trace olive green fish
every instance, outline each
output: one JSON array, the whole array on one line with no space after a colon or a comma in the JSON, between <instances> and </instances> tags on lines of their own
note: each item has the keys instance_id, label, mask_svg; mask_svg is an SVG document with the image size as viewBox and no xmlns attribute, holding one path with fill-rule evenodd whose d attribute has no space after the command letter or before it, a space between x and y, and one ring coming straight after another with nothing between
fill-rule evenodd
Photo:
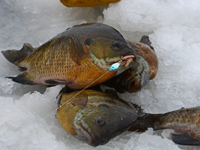
<instances>
[{"instance_id":1,"label":"olive green fish","mask_svg":"<svg viewBox=\"0 0 200 150\"><path fill-rule=\"evenodd\" d=\"M20 74L16 77L9 77L14 81L23 84L27 84L31 85L36 84L51 85L64 84L68 87L72 89L82 89L87 86L91 87L99 84L105 81L122 72L129 67L134 63L136 59L134 50L130 46L120 33L115 29L109 26L104 24L95 23L93 24L86 24L78 25L74 26L59 34L44 44L37 48L33 48L30 44L25 44L21 50L13 50L1 51L7 60L14 64L18 66L23 73ZM113 71L109 71L110 66L120 60L124 60L120 64L119 68Z\"/></svg>"},{"instance_id":2,"label":"olive green fish","mask_svg":"<svg viewBox=\"0 0 200 150\"><path fill-rule=\"evenodd\" d=\"M142 114L140 107L127 102L123 100L116 96L102 92L93 90L85 90L81 92L80 91L69 93L61 92L58 96L58 104L57 117L58 121L63 128L68 132L76 137L82 141L88 143L89 145L96 146L101 145L107 143L111 139L125 131L129 129L138 116Z\"/></svg>"}]
</instances>

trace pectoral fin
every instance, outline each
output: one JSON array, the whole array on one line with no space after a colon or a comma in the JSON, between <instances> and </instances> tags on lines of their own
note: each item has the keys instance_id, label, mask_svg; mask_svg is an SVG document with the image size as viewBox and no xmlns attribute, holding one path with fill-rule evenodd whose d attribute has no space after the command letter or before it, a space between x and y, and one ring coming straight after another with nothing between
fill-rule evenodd
<instances>
[{"instance_id":1,"label":"pectoral fin","mask_svg":"<svg viewBox=\"0 0 200 150\"><path fill-rule=\"evenodd\" d=\"M71 84L74 82L61 80L47 79L49 80L45 80L45 83L49 85L53 85L64 84Z\"/></svg>"},{"instance_id":2,"label":"pectoral fin","mask_svg":"<svg viewBox=\"0 0 200 150\"><path fill-rule=\"evenodd\" d=\"M71 41L70 48L71 46L70 51L69 49L71 59L78 64L80 64L79 62L81 59L85 54L85 52L81 43L78 39L74 37L70 37Z\"/></svg>"},{"instance_id":3,"label":"pectoral fin","mask_svg":"<svg viewBox=\"0 0 200 150\"><path fill-rule=\"evenodd\" d=\"M200 141L196 140L192 138L186 134L172 134L172 141L177 144L184 145L199 146L200 146Z\"/></svg>"}]
</instances>

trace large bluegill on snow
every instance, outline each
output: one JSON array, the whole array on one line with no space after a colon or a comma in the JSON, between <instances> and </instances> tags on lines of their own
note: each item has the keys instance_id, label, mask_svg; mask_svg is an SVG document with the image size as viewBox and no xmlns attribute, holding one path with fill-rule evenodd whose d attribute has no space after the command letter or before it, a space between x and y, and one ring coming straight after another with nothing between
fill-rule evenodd
<instances>
[{"instance_id":1,"label":"large bluegill on snow","mask_svg":"<svg viewBox=\"0 0 200 150\"><path fill-rule=\"evenodd\" d=\"M80 89L84 88L89 85L94 86L99 84L105 81L122 72L130 66L129 63L133 64L136 58L134 50L130 46L119 32L113 28L107 25L96 23L92 24L86 24L78 25L74 26L59 34L44 44L37 48L33 48L30 44L25 44L21 50L13 50L1 51L6 58L6 59L18 66L24 72L16 77L9 77L14 81L23 84L36 84L51 85L64 84L68 87L72 89ZM114 63L119 61L123 60L121 63L119 68L113 71L109 71L110 66ZM97 81L92 84L91 83L96 80ZM98 80L97 79L101 76L103 76Z\"/></svg>"}]
</instances>

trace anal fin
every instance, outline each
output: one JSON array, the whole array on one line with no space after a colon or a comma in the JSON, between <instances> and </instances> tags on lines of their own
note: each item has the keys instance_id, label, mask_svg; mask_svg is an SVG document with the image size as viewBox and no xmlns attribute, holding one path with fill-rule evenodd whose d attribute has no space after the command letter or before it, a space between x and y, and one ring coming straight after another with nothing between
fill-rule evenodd
<instances>
[{"instance_id":1,"label":"anal fin","mask_svg":"<svg viewBox=\"0 0 200 150\"><path fill-rule=\"evenodd\" d=\"M189 136L187 135L189 134L172 134L172 141L177 144L184 145L199 146L200 146L200 141L197 140L192 138Z\"/></svg>"},{"instance_id":2,"label":"anal fin","mask_svg":"<svg viewBox=\"0 0 200 150\"><path fill-rule=\"evenodd\" d=\"M25 77L25 73L21 73L23 74L20 74L16 77L5 77L11 79L15 82L22 84L31 85L35 85L35 83L33 81L29 80Z\"/></svg>"}]
</instances>

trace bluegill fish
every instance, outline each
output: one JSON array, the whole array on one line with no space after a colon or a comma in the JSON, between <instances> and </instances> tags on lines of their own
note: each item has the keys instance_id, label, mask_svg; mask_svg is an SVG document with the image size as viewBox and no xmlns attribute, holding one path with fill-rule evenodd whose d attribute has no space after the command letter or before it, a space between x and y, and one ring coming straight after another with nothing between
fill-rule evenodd
<instances>
[{"instance_id":1,"label":"bluegill fish","mask_svg":"<svg viewBox=\"0 0 200 150\"><path fill-rule=\"evenodd\" d=\"M44 44L37 48L33 48L30 44L25 44L21 50L13 50L1 51L7 60L16 65L24 72L16 77L9 77L14 81L23 84L27 84L31 85L36 84L51 85L64 84L68 87L72 89L82 89L91 84L90 87L97 85L105 81L122 72L127 69L130 65L134 63L136 59L134 50L130 46L120 33L115 29L109 26L104 24L95 23L93 24L86 24L78 25L74 26L59 34ZM119 68L113 71L109 71L110 66L114 63L119 61L123 59L121 63ZM91 83L96 80L97 81L92 84ZM103 76L98 80L97 79L101 76Z\"/></svg>"},{"instance_id":2,"label":"bluegill fish","mask_svg":"<svg viewBox=\"0 0 200 150\"><path fill-rule=\"evenodd\" d=\"M181 134L172 134L172 139L175 143L183 145L196 145L200 146L200 107L195 107L193 108L184 108L162 114L146 114L142 116L138 117L136 121L129 130L132 131L137 130L141 131L145 131L147 128L151 127L155 130L166 129L172 129Z\"/></svg>"},{"instance_id":3,"label":"bluegill fish","mask_svg":"<svg viewBox=\"0 0 200 150\"><path fill-rule=\"evenodd\" d=\"M147 85L149 81L150 80L154 79L157 73L158 69L158 60L150 41L148 36L143 36L139 42L132 41L128 41L129 44L135 51L137 59L135 63L130 68L126 70L122 73L117 76L116 76L104 83L103 84L110 87L114 88L117 91L121 93L126 92L132 93L140 91L143 87Z\"/></svg>"},{"instance_id":4,"label":"bluegill fish","mask_svg":"<svg viewBox=\"0 0 200 150\"><path fill-rule=\"evenodd\" d=\"M58 121L63 128L68 132L76 137L82 141L87 143L93 146L95 146L107 143L111 139L125 131L129 129L129 127L137 120L138 115L142 114L140 107L127 102L123 100L116 96L102 92L97 91L93 90L86 90L79 93L79 91L70 93L61 92L58 96L58 104L57 117Z\"/></svg>"}]
</instances>

